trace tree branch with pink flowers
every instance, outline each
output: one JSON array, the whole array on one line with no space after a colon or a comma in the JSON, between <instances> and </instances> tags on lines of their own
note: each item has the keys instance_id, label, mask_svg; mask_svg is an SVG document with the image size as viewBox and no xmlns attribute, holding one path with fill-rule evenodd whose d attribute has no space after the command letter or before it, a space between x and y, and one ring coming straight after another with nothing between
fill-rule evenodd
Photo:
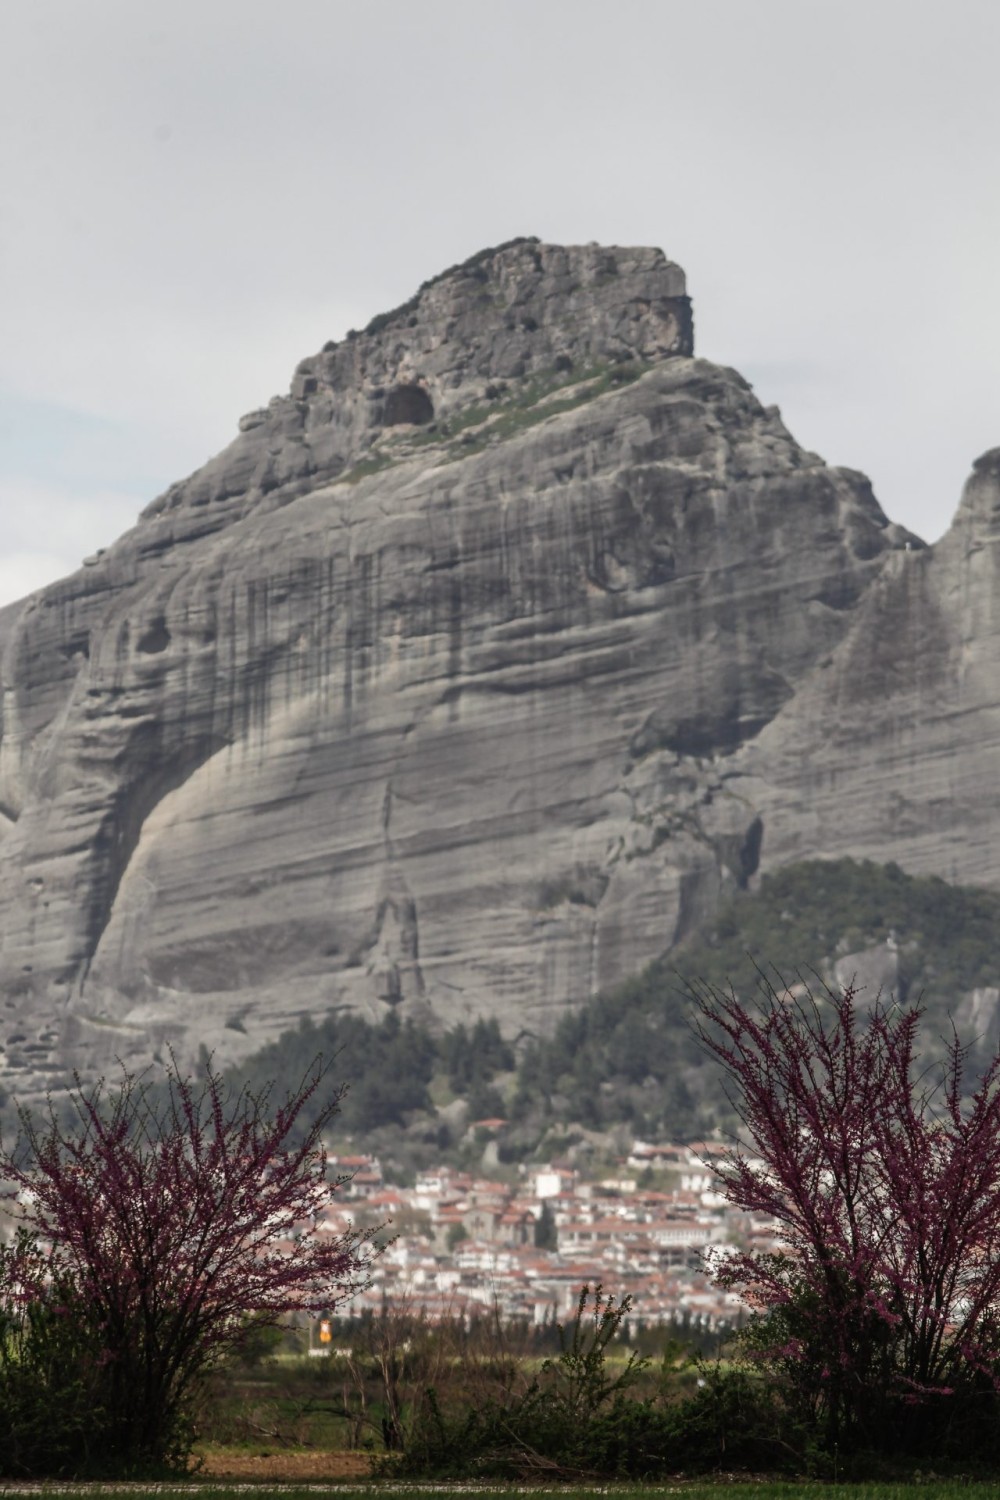
<instances>
[{"instance_id":1,"label":"tree branch with pink flowers","mask_svg":"<svg viewBox=\"0 0 1000 1500\"><path fill-rule=\"evenodd\" d=\"M994 1396L1000 1385L1000 1055L994 1059L967 1096L964 1091L967 1050L953 1032L941 1065L921 1069L920 1010L880 998L863 1010L856 990L788 989L760 974L755 1000L746 1003L732 990L696 989L699 1038L729 1076L730 1096L743 1125L743 1140L715 1165L731 1203L774 1223L779 1249L737 1253L717 1271L720 1283L740 1291L759 1315L750 1337L757 1354L783 1370L793 1392L825 1426L829 1438L885 1443L927 1422L931 1409L955 1411L962 1400Z\"/></svg>"},{"instance_id":2,"label":"tree branch with pink flowers","mask_svg":"<svg viewBox=\"0 0 1000 1500\"><path fill-rule=\"evenodd\" d=\"M367 1283L372 1244L369 1232L330 1233L322 1225L333 1191L321 1138L341 1096L318 1065L289 1098L275 1104L268 1091L232 1090L208 1062L198 1082L169 1067L165 1085L123 1070L115 1088L75 1086L72 1125L51 1106L43 1123L22 1109L19 1145L0 1154L0 1169L18 1191L33 1253L17 1271L24 1294L42 1306L58 1285L61 1314L91 1329L96 1357L89 1373L105 1424L108 1450L136 1464L163 1462L174 1453L199 1380L212 1365L239 1345L249 1326L271 1323L292 1312L328 1311Z\"/></svg>"}]
</instances>

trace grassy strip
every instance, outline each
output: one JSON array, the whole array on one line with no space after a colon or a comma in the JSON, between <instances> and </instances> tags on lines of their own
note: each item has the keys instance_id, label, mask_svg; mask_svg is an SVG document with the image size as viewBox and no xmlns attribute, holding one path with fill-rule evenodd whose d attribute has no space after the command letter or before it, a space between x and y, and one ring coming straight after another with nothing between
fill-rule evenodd
<instances>
[{"instance_id":1,"label":"grassy strip","mask_svg":"<svg viewBox=\"0 0 1000 1500\"><path fill-rule=\"evenodd\" d=\"M430 1494L444 1497L469 1495L558 1495L563 1500L587 1500L597 1494L627 1497L653 1497L669 1494L683 1495L686 1500L895 1500L969 1500L970 1495L996 1495L998 1482L932 1479L919 1482L835 1484L806 1481L690 1481L680 1478L648 1485L595 1484L590 1486L435 1484L396 1484L390 1481L366 1484L319 1481L312 1483L244 1482L228 1485L215 1482L167 1482L142 1486L54 1484L30 1487L0 1482L0 1494L94 1494L122 1500L140 1500L158 1495L196 1493L205 1500L223 1500L245 1493L281 1495L283 1500L295 1500L320 1493L336 1494L340 1500L370 1500L373 1490L392 1495L395 1500L420 1500Z\"/></svg>"},{"instance_id":2,"label":"grassy strip","mask_svg":"<svg viewBox=\"0 0 1000 1500\"><path fill-rule=\"evenodd\" d=\"M635 382L647 366L632 362L613 366L604 365L577 372L560 379L534 381L489 413L489 420L480 419L481 408L474 408L443 425L442 435L446 442L468 427L459 445L451 449L452 458L459 459L481 451L549 418L587 403L608 391Z\"/></svg>"},{"instance_id":3,"label":"grassy strip","mask_svg":"<svg viewBox=\"0 0 1000 1500\"><path fill-rule=\"evenodd\" d=\"M643 362L630 361L617 364L601 364L564 375L539 376L510 391L507 399L490 405L476 404L454 413L451 417L423 431L407 434L401 445L389 452L382 448L357 463L333 482L351 485L404 461L424 447L439 447L451 463L469 457L555 415L576 408L613 389L633 383L650 367Z\"/></svg>"}]
</instances>

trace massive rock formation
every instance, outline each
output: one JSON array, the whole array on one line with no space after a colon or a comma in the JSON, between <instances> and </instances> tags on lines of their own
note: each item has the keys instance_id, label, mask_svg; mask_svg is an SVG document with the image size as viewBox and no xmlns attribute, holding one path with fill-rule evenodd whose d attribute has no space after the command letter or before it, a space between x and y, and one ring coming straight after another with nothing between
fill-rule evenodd
<instances>
[{"instance_id":1,"label":"massive rock formation","mask_svg":"<svg viewBox=\"0 0 1000 1500\"><path fill-rule=\"evenodd\" d=\"M997 758L997 454L982 461L951 536L932 552L886 520L863 476L803 452L737 373L695 358L683 272L655 250L555 247L524 239L484 254L427 284L411 302L299 365L289 395L246 417L226 451L148 507L135 528L70 578L0 613L3 695L0 783L4 852L0 882L5 1071L29 1091L67 1068L153 1056L166 1040L237 1057L304 1013L397 1006L444 1023L496 1013L508 1032L545 1029L559 1010L633 971L685 935L729 884L749 881L762 862L855 850L975 881L1000 880L1000 860L976 797Z\"/></svg>"}]
</instances>

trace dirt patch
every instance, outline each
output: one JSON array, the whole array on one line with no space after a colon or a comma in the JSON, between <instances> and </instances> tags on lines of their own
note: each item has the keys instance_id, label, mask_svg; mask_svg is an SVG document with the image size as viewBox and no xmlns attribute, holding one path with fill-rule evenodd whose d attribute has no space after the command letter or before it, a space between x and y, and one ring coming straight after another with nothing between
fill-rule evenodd
<instances>
[{"instance_id":1,"label":"dirt patch","mask_svg":"<svg viewBox=\"0 0 1000 1500\"><path fill-rule=\"evenodd\" d=\"M356 1451L327 1451L289 1452L265 1450L260 1452L210 1452L203 1455L199 1476L219 1480L261 1480L287 1482L325 1480L365 1479L370 1476L369 1455Z\"/></svg>"}]
</instances>

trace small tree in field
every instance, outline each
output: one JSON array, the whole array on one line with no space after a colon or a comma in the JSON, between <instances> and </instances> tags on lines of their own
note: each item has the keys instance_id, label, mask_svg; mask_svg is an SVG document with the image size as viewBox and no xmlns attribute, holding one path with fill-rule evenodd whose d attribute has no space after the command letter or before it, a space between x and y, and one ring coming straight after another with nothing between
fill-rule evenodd
<instances>
[{"instance_id":1,"label":"small tree in field","mask_svg":"<svg viewBox=\"0 0 1000 1500\"><path fill-rule=\"evenodd\" d=\"M717 1167L731 1203L777 1220L786 1252L736 1254L717 1277L770 1315L754 1329L759 1351L780 1363L835 1442L849 1437L872 1447L908 1445L920 1434L945 1431L938 1418L965 1422L976 1401L988 1404L1000 1385L1000 1056L994 1059L969 1098L962 1097L965 1050L954 1033L935 1084L917 1072L916 1046L921 1011L878 1001L860 1018L853 988L820 998L780 991L762 976L756 1006L708 987L697 991L700 1039L727 1072L749 1145L732 1150Z\"/></svg>"},{"instance_id":2,"label":"small tree in field","mask_svg":"<svg viewBox=\"0 0 1000 1500\"><path fill-rule=\"evenodd\" d=\"M339 1092L315 1112L324 1073L317 1067L296 1092L272 1112L269 1092L231 1091L209 1062L198 1085L171 1066L165 1087L124 1071L117 1089L75 1087L72 1096L76 1122L64 1126L51 1104L43 1126L23 1109L17 1150L0 1152L0 1169L19 1188L26 1222L49 1252L42 1262L30 1252L12 1272L31 1302L91 1333L89 1382L105 1459L118 1468L150 1466L186 1456L184 1421L199 1379L213 1363L239 1343L249 1324L271 1323L292 1310L326 1310L365 1283L370 1233L327 1234L318 1224L331 1193L320 1136L338 1104Z\"/></svg>"}]
</instances>

